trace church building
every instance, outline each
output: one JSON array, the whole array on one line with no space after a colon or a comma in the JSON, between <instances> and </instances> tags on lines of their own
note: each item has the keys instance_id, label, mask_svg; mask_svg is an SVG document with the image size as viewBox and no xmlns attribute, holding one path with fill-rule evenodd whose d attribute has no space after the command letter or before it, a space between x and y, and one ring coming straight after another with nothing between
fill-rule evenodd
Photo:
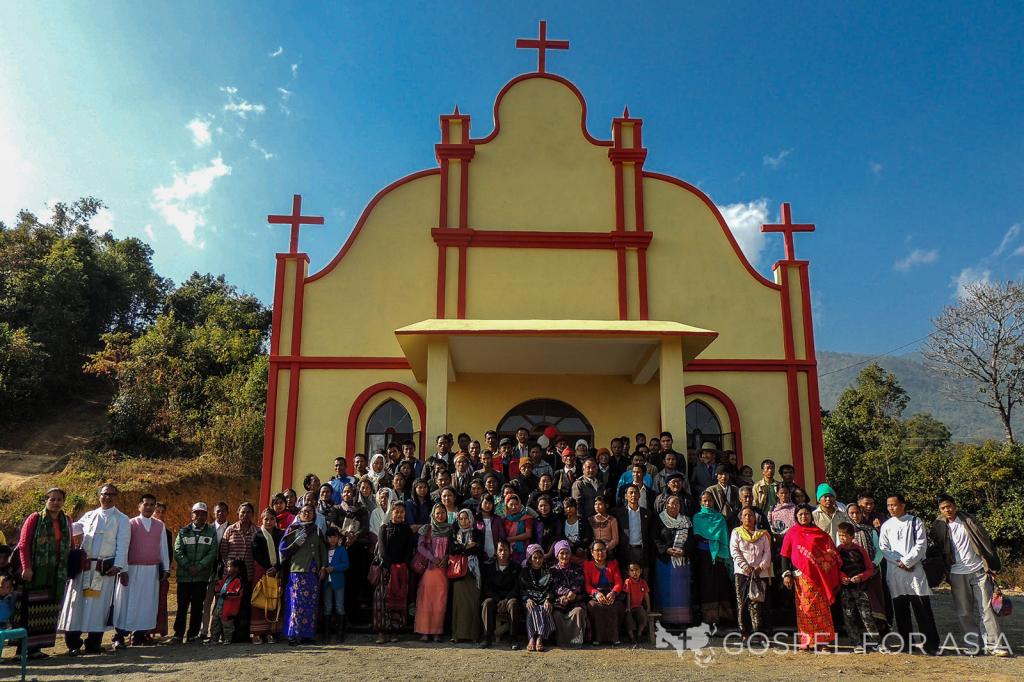
<instances>
[{"instance_id":1,"label":"church building","mask_svg":"<svg viewBox=\"0 0 1024 682\"><path fill-rule=\"evenodd\" d=\"M517 41L517 47L537 48L537 70L514 78L496 94L492 126L458 110L440 117L439 137L433 141L437 166L406 175L380 190L369 202L335 257L319 272L309 272L309 257L298 249L298 226L324 220L301 214L301 199L296 195L292 215L270 216L270 222L292 225L291 249L277 255L261 503L281 489L300 486L309 471L327 481L336 456L373 452L393 441L413 440L421 457L432 455L437 434L467 432L480 441L489 428L508 436L524 425L535 440L548 426L602 448L615 436L672 431L679 452L710 440L756 470L764 457L795 465L797 482L806 487L824 478L824 464L807 261L794 257L793 233L814 228L792 222L789 205L782 204L781 223L761 229L785 234L785 257L773 265L773 280L760 275L748 262L714 202L693 184L645 166L644 121L625 111L603 130L587 130L587 102L575 84L546 70L546 50L568 48L568 42L548 39L543 21L539 39Z\"/></svg>"}]
</instances>

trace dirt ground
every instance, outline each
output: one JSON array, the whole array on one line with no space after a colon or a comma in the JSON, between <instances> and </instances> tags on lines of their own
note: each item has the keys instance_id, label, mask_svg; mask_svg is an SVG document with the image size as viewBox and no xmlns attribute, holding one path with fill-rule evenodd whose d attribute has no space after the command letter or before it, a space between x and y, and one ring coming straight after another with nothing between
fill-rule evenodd
<instances>
[{"instance_id":1,"label":"dirt ground","mask_svg":"<svg viewBox=\"0 0 1024 682\"><path fill-rule=\"evenodd\" d=\"M1022 658L1009 659L957 656L951 652L941 657L875 654L814 654L781 652L726 654L716 640L713 659L705 668L698 665L691 651L679 656L674 651L650 648L589 647L578 651L553 648L543 653L513 652L501 645L482 651L476 645L422 644L415 640L378 646L368 634L353 634L341 645L311 645L293 649L285 645L190 645L141 647L98 656L74 658L58 655L31 665L28 678L49 682L73 680L245 680L249 682L304 678L310 675L329 680L357 670L359 679L376 680L410 678L434 680L461 679L486 675L490 671L501 671L502 678L542 680L613 679L672 680L713 677L726 680L788 679L798 680L886 678L897 680L1019 680L1024 674L1024 618L1020 614L1001 621L1011 646L1022 654ZM949 593L943 593L932 600L941 633L958 630ZM0 680L16 678L16 667L8 663L0 667Z\"/></svg>"}]
</instances>

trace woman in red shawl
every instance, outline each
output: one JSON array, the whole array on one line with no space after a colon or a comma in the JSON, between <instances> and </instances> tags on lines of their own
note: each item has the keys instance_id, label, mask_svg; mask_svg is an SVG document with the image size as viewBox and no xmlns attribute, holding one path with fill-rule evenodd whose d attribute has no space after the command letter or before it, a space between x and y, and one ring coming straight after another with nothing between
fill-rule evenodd
<instances>
[{"instance_id":1,"label":"woman in red shawl","mask_svg":"<svg viewBox=\"0 0 1024 682\"><path fill-rule=\"evenodd\" d=\"M821 644L826 644L836 639L830 608L840 590L840 560L832 538L813 523L812 508L806 504L801 504L796 510L796 524L785 534L781 551L784 571L783 577L786 588L795 588L797 623L801 649L808 650Z\"/></svg>"}]
</instances>

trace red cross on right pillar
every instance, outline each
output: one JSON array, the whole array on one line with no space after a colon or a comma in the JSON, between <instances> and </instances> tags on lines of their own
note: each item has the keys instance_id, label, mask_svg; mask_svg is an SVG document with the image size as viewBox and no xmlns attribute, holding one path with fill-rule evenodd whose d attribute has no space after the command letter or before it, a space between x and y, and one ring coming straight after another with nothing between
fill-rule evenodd
<instances>
[{"instance_id":1,"label":"red cross on right pillar","mask_svg":"<svg viewBox=\"0 0 1024 682\"><path fill-rule=\"evenodd\" d=\"M799 482L807 491L826 479L821 431L820 403L813 326L812 303L809 281L809 261L795 258L794 233L815 231L815 225L808 223L793 223L790 204L782 203L780 223L762 225L761 232L781 232L784 236L784 258L773 265L775 281L780 288L781 317L786 371L791 441L791 455Z\"/></svg>"}]
</instances>

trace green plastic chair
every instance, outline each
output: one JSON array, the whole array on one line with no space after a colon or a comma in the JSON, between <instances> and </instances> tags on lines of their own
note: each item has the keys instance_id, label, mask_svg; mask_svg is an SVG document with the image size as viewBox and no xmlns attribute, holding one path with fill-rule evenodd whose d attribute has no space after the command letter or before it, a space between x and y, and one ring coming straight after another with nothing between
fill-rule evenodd
<instances>
[{"instance_id":1,"label":"green plastic chair","mask_svg":"<svg viewBox=\"0 0 1024 682\"><path fill-rule=\"evenodd\" d=\"M27 654L28 650L27 641L27 631L23 628L14 628L16 629L0 630L0 652L7 641L21 641L20 652L21 676L21 681L25 682L27 671Z\"/></svg>"}]
</instances>

